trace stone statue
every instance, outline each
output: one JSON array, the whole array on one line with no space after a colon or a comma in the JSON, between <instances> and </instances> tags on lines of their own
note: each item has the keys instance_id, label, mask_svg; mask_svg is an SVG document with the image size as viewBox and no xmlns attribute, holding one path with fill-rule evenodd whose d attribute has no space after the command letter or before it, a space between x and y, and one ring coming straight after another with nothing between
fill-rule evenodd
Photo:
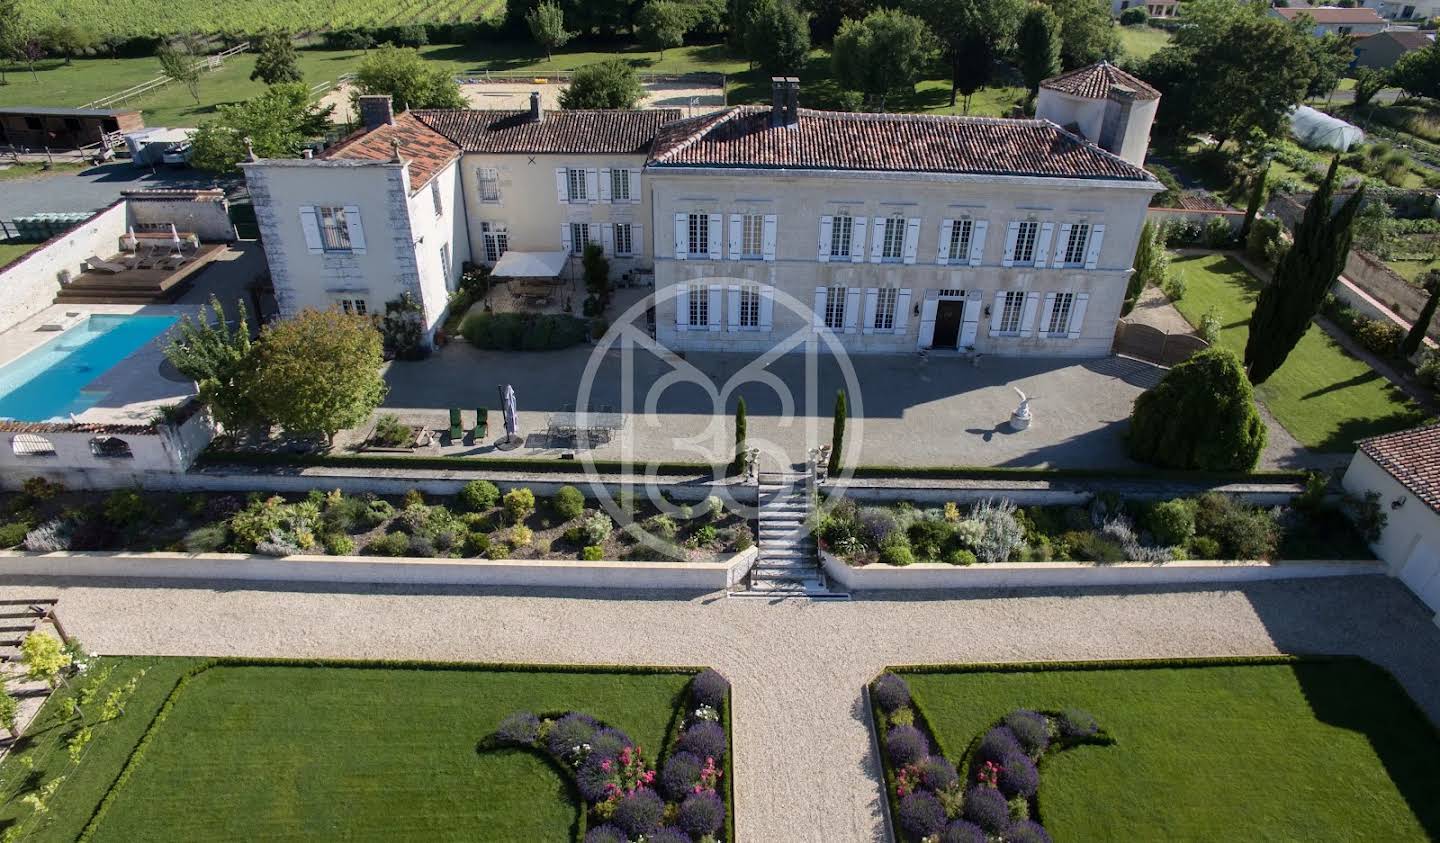
<instances>
[{"instance_id":1,"label":"stone statue","mask_svg":"<svg viewBox=\"0 0 1440 843\"><path fill-rule=\"evenodd\" d=\"M1011 416L1010 425L1013 430L1019 431L1027 429L1031 422L1032 418L1029 406L1030 400L1021 389L1011 386L1020 398L1020 403Z\"/></svg>"}]
</instances>

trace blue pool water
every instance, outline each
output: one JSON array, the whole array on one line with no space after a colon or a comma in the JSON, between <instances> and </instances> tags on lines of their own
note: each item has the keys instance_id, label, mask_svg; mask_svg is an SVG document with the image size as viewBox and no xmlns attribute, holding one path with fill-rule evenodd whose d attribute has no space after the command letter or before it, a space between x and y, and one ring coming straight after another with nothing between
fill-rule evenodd
<instances>
[{"instance_id":1,"label":"blue pool water","mask_svg":"<svg viewBox=\"0 0 1440 843\"><path fill-rule=\"evenodd\" d=\"M91 315L87 320L0 369L0 417L21 421L67 421L70 414L79 413L93 406L104 396L103 392L87 391L86 387L121 361L154 339L173 325L179 317L170 316Z\"/></svg>"}]
</instances>

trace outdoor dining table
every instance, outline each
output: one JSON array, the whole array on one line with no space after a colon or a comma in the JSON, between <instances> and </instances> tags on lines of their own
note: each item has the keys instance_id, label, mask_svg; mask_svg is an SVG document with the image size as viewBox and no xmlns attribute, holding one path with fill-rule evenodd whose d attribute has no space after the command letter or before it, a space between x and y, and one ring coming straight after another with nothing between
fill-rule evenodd
<instances>
[{"instance_id":1,"label":"outdoor dining table","mask_svg":"<svg viewBox=\"0 0 1440 843\"><path fill-rule=\"evenodd\" d=\"M581 412L565 411L553 413L548 417L547 428L550 435L563 438L579 438L583 435L587 440L594 439L608 441L610 434L624 427L626 417L622 413L598 411L594 412Z\"/></svg>"}]
</instances>

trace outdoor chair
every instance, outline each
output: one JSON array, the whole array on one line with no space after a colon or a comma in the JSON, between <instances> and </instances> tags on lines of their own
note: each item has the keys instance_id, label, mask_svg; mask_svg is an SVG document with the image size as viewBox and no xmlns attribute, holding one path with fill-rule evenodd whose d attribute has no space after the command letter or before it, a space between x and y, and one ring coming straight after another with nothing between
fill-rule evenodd
<instances>
[{"instance_id":1,"label":"outdoor chair","mask_svg":"<svg viewBox=\"0 0 1440 843\"><path fill-rule=\"evenodd\" d=\"M462 413L459 408L451 408L449 412L449 435L452 444L462 442L464 434L463 430Z\"/></svg>"},{"instance_id":2,"label":"outdoor chair","mask_svg":"<svg viewBox=\"0 0 1440 843\"><path fill-rule=\"evenodd\" d=\"M124 272L130 268L122 264L103 260L96 256L92 255L83 262L93 271L112 274Z\"/></svg>"},{"instance_id":3,"label":"outdoor chair","mask_svg":"<svg viewBox=\"0 0 1440 843\"><path fill-rule=\"evenodd\" d=\"M476 424L473 430L473 440L478 443L488 438L488 408L481 407L476 409Z\"/></svg>"}]
</instances>

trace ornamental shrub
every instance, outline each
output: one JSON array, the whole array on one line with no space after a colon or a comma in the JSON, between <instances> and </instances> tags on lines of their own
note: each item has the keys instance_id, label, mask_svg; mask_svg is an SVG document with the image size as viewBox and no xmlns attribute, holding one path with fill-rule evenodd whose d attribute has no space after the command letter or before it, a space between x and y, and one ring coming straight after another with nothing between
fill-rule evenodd
<instances>
[{"instance_id":1,"label":"ornamental shrub","mask_svg":"<svg viewBox=\"0 0 1440 843\"><path fill-rule=\"evenodd\" d=\"M1014 733L1006 726L998 726L987 731L976 748L974 756L974 764L979 765L991 760L997 764L1003 764L1005 759L1012 755L1023 754L1023 750Z\"/></svg>"},{"instance_id":2,"label":"ornamental shrub","mask_svg":"<svg viewBox=\"0 0 1440 843\"><path fill-rule=\"evenodd\" d=\"M692 837L687 833L679 828L673 827L663 827L654 833L646 837L646 843L692 843Z\"/></svg>"},{"instance_id":3,"label":"ornamental shrub","mask_svg":"<svg viewBox=\"0 0 1440 843\"><path fill-rule=\"evenodd\" d=\"M612 780L612 773L603 767L603 762L608 759L603 759L592 754L580 766L575 772L576 785L584 801L588 803L595 803L605 800L609 794L609 790Z\"/></svg>"},{"instance_id":4,"label":"ornamental shrub","mask_svg":"<svg viewBox=\"0 0 1440 843\"><path fill-rule=\"evenodd\" d=\"M1028 818L1011 824L1005 833L1006 843L1051 843L1052 839L1046 830L1038 823Z\"/></svg>"},{"instance_id":5,"label":"ornamental shrub","mask_svg":"<svg viewBox=\"0 0 1440 843\"><path fill-rule=\"evenodd\" d=\"M665 809L664 803L660 796L651 789L642 787L622 796L616 803L613 820L615 824L632 839L650 835L659 830Z\"/></svg>"},{"instance_id":6,"label":"ornamental shrub","mask_svg":"<svg viewBox=\"0 0 1440 843\"><path fill-rule=\"evenodd\" d=\"M911 549L917 557L928 560L939 560L954 538L954 527L946 521L927 518L923 518L910 525L907 532Z\"/></svg>"},{"instance_id":7,"label":"ornamental shrub","mask_svg":"<svg viewBox=\"0 0 1440 843\"><path fill-rule=\"evenodd\" d=\"M607 823L588 830L584 838L584 843L628 843L626 836L617 826Z\"/></svg>"},{"instance_id":8,"label":"ornamental shrub","mask_svg":"<svg viewBox=\"0 0 1440 843\"><path fill-rule=\"evenodd\" d=\"M610 536L613 530L613 523L609 516L602 512L597 511L585 516L580 523L580 528L586 545L602 545Z\"/></svg>"},{"instance_id":9,"label":"ornamental shrub","mask_svg":"<svg viewBox=\"0 0 1440 843\"><path fill-rule=\"evenodd\" d=\"M1033 761L1022 753L1015 753L1002 760L998 783L998 788L1009 798L1020 797L1027 799L1035 795L1039 784L1039 773Z\"/></svg>"},{"instance_id":10,"label":"ornamental shrub","mask_svg":"<svg viewBox=\"0 0 1440 843\"><path fill-rule=\"evenodd\" d=\"M552 502L555 511L561 518L568 522L581 516L584 511L585 499L581 492L572 486L566 485L557 490Z\"/></svg>"},{"instance_id":11,"label":"ornamental shrub","mask_svg":"<svg viewBox=\"0 0 1440 843\"><path fill-rule=\"evenodd\" d=\"M527 711L517 711L505 717L496 729L496 739L505 744L528 746L534 746L538 739L540 728L540 719L532 713Z\"/></svg>"},{"instance_id":12,"label":"ornamental shrub","mask_svg":"<svg viewBox=\"0 0 1440 843\"><path fill-rule=\"evenodd\" d=\"M598 545L586 545L581 552L581 557L582 561L600 561L604 559L605 552L603 547Z\"/></svg>"},{"instance_id":13,"label":"ornamental shrub","mask_svg":"<svg viewBox=\"0 0 1440 843\"><path fill-rule=\"evenodd\" d=\"M653 536L666 542L674 541L678 529L675 521L665 514L657 514L645 520L642 528Z\"/></svg>"},{"instance_id":14,"label":"ornamental shrub","mask_svg":"<svg viewBox=\"0 0 1440 843\"><path fill-rule=\"evenodd\" d=\"M611 727L602 727L596 731L589 741L591 749L588 757L592 759L613 759L618 758L623 750L634 746L633 740L621 730Z\"/></svg>"},{"instance_id":15,"label":"ornamental shrub","mask_svg":"<svg viewBox=\"0 0 1440 843\"><path fill-rule=\"evenodd\" d=\"M1205 349L1169 370L1159 384L1136 398L1127 442L1130 455L1138 460L1167 468L1219 471L1244 471L1254 468L1267 438L1266 427L1255 406L1253 390L1236 353L1217 346Z\"/></svg>"},{"instance_id":16,"label":"ornamental shrub","mask_svg":"<svg viewBox=\"0 0 1440 843\"><path fill-rule=\"evenodd\" d=\"M194 554L215 552L224 547L228 538L228 528L223 524L211 524L194 529L187 533L182 542L185 552ZM20 527L20 540L24 538L25 527L23 523L7 525L0 529L0 546L12 546L6 543L10 537L4 530L14 527Z\"/></svg>"},{"instance_id":17,"label":"ornamental shrub","mask_svg":"<svg viewBox=\"0 0 1440 843\"><path fill-rule=\"evenodd\" d=\"M137 490L131 489L120 489L110 493L105 500L103 509L106 520L113 526L123 529L136 525L144 519L150 508Z\"/></svg>"},{"instance_id":18,"label":"ornamental shrub","mask_svg":"<svg viewBox=\"0 0 1440 843\"><path fill-rule=\"evenodd\" d=\"M890 510L879 507L867 507L859 511L858 517L862 539L875 548L881 548L898 526L897 521L894 515Z\"/></svg>"},{"instance_id":19,"label":"ornamental shrub","mask_svg":"<svg viewBox=\"0 0 1440 843\"><path fill-rule=\"evenodd\" d=\"M1208 560L1221 559L1223 552L1220 543L1209 536L1196 536L1188 543L1187 552L1188 558L1199 560Z\"/></svg>"},{"instance_id":20,"label":"ornamental shrub","mask_svg":"<svg viewBox=\"0 0 1440 843\"><path fill-rule=\"evenodd\" d=\"M467 557L475 557L483 555L491 547L491 541L489 535L482 532L470 532L464 540L462 553Z\"/></svg>"},{"instance_id":21,"label":"ornamental shrub","mask_svg":"<svg viewBox=\"0 0 1440 843\"><path fill-rule=\"evenodd\" d=\"M1044 716L1031 710L1020 709L1007 714L1003 719L1004 725L1011 730L1024 752L1033 757L1043 752L1049 746L1049 733L1048 724Z\"/></svg>"},{"instance_id":22,"label":"ornamental shrub","mask_svg":"<svg viewBox=\"0 0 1440 843\"><path fill-rule=\"evenodd\" d=\"M534 513L536 504L534 494L529 488L515 488L503 496L504 508L507 519L513 524L519 523L529 516Z\"/></svg>"},{"instance_id":23,"label":"ornamental shrub","mask_svg":"<svg viewBox=\"0 0 1440 843\"><path fill-rule=\"evenodd\" d=\"M514 527L511 531L511 542L516 548L528 546L533 540L533 531L528 527L522 524Z\"/></svg>"},{"instance_id":24,"label":"ornamental shrub","mask_svg":"<svg viewBox=\"0 0 1440 843\"><path fill-rule=\"evenodd\" d=\"M70 519L61 517L52 519L41 524L28 532L24 538L24 549L31 552L56 552L69 550L75 525Z\"/></svg>"},{"instance_id":25,"label":"ornamental shrub","mask_svg":"<svg viewBox=\"0 0 1440 843\"><path fill-rule=\"evenodd\" d=\"M897 532L892 534L881 548L879 560L884 564L899 566L907 566L915 562L915 556L903 534Z\"/></svg>"},{"instance_id":26,"label":"ornamental shrub","mask_svg":"<svg viewBox=\"0 0 1440 843\"><path fill-rule=\"evenodd\" d=\"M971 551L960 548L951 548L945 552L943 560L945 563L958 566L969 566L974 564L978 561L976 555Z\"/></svg>"},{"instance_id":27,"label":"ornamental shrub","mask_svg":"<svg viewBox=\"0 0 1440 843\"><path fill-rule=\"evenodd\" d=\"M1182 497L1154 504L1145 516L1145 525L1150 531L1158 544L1166 546L1184 546L1194 537L1196 529L1195 520L1195 505Z\"/></svg>"},{"instance_id":28,"label":"ornamental shrub","mask_svg":"<svg viewBox=\"0 0 1440 843\"><path fill-rule=\"evenodd\" d=\"M690 684L689 691L691 702L696 705L706 705L718 709L723 703L730 686L728 680L715 670L707 668L694 676Z\"/></svg>"},{"instance_id":29,"label":"ornamental shrub","mask_svg":"<svg viewBox=\"0 0 1440 843\"><path fill-rule=\"evenodd\" d=\"M403 556L408 552L410 543L409 536L403 533L397 532L380 535L370 540L361 551L366 555L390 557L396 557Z\"/></svg>"},{"instance_id":30,"label":"ornamental shrub","mask_svg":"<svg viewBox=\"0 0 1440 843\"><path fill-rule=\"evenodd\" d=\"M712 758L718 762L724 758L727 746L725 731L717 722L702 721L691 726L682 732L677 745L679 750L692 753L701 759Z\"/></svg>"},{"instance_id":31,"label":"ornamental shrub","mask_svg":"<svg viewBox=\"0 0 1440 843\"><path fill-rule=\"evenodd\" d=\"M1008 499L997 500L989 498L977 503L972 510L970 518L980 523L984 531L973 547L978 560L985 563L1005 563L1013 553L1024 547L1024 530L1016 516L1017 505Z\"/></svg>"},{"instance_id":32,"label":"ornamental shrub","mask_svg":"<svg viewBox=\"0 0 1440 843\"><path fill-rule=\"evenodd\" d=\"M1353 333L1356 339L1371 352L1383 357L1396 356L1400 343L1404 340L1406 333L1404 328L1388 320L1362 318L1357 320Z\"/></svg>"},{"instance_id":33,"label":"ornamental shrub","mask_svg":"<svg viewBox=\"0 0 1440 843\"><path fill-rule=\"evenodd\" d=\"M719 796L714 791L707 790L697 793L693 793L686 797L680 805L677 820L677 825L692 837L696 839L715 834L723 825L725 817L725 807Z\"/></svg>"},{"instance_id":34,"label":"ornamental shrub","mask_svg":"<svg viewBox=\"0 0 1440 843\"><path fill-rule=\"evenodd\" d=\"M700 781L701 773L704 766L703 759L690 752L681 751L673 754L667 759L660 772L660 782L663 792L673 800L682 799Z\"/></svg>"},{"instance_id":35,"label":"ornamental shrub","mask_svg":"<svg viewBox=\"0 0 1440 843\"><path fill-rule=\"evenodd\" d=\"M946 826L940 837L940 843L986 843L986 836L984 831L978 826L966 820L955 820Z\"/></svg>"},{"instance_id":36,"label":"ornamental shrub","mask_svg":"<svg viewBox=\"0 0 1440 843\"><path fill-rule=\"evenodd\" d=\"M500 497L499 488L489 480L474 480L465 484L460 491L459 498L463 506L470 511L475 512L486 510L496 505Z\"/></svg>"},{"instance_id":37,"label":"ornamental shrub","mask_svg":"<svg viewBox=\"0 0 1440 843\"><path fill-rule=\"evenodd\" d=\"M1009 810L1006 799L999 790L986 786L978 785L972 787L966 792L963 809L964 818L980 827L985 833L996 836L1003 834L1010 824Z\"/></svg>"},{"instance_id":38,"label":"ornamental shrub","mask_svg":"<svg viewBox=\"0 0 1440 843\"><path fill-rule=\"evenodd\" d=\"M1091 737L1097 734L1100 726L1094 716L1084 710L1074 709L1068 709L1060 713L1057 724L1060 736L1068 740L1075 740Z\"/></svg>"},{"instance_id":39,"label":"ornamental shrub","mask_svg":"<svg viewBox=\"0 0 1440 843\"><path fill-rule=\"evenodd\" d=\"M1279 527L1269 512L1232 497L1210 491L1195 500L1195 522L1197 535L1210 537L1218 542L1227 559L1268 559L1273 557L1278 549Z\"/></svg>"},{"instance_id":40,"label":"ornamental shrub","mask_svg":"<svg viewBox=\"0 0 1440 843\"><path fill-rule=\"evenodd\" d=\"M886 672L875 681L872 688L872 696L876 704L887 714L892 714L897 710L910 704L912 698L908 683L901 677L891 672Z\"/></svg>"},{"instance_id":41,"label":"ornamental shrub","mask_svg":"<svg viewBox=\"0 0 1440 843\"><path fill-rule=\"evenodd\" d=\"M933 794L923 791L915 791L904 796L899 802L898 821L901 827L913 838L926 838L939 833L945 826L947 817L944 808Z\"/></svg>"},{"instance_id":42,"label":"ornamental shrub","mask_svg":"<svg viewBox=\"0 0 1440 843\"><path fill-rule=\"evenodd\" d=\"M321 535L321 542L327 554L335 556L349 556L355 553L355 542L351 537L343 533L333 532L328 532Z\"/></svg>"},{"instance_id":43,"label":"ornamental shrub","mask_svg":"<svg viewBox=\"0 0 1440 843\"><path fill-rule=\"evenodd\" d=\"M546 738L547 748L552 755L563 758L570 758L577 747L590 741L597 730L597 723L593 717L582 713L572 712L564 715L552 723Z\"/></svg>"},{"instance_id":44,"label":"ornamental shrub","mask_svg":"<svg viewBox=\"0 0 1440 843\"><path fill-rule=\"evenodd\" d=\"M959 783L959 775L954 765L948 759L938 755L932 755L921 762L919 766L920 780L922 785L928 790L937 791L947 790Z\"/></svg>"},{"instance_id":45,"label":"ornamental shrub","mask_svg":"<svg viewBox=\"0 0 1440 843\"><path fill-rule=\"evenodd\" d=\"M718 496L711 495L706 498L704 502L705 509L708 511L710 518L718 520L723 517L725 513L725 509L723 501Z\"/></svg>"},{"instance_id":46,"label":"ornamental shrub","mask_svg":"<svg viewBox=\"0 0 1440 843\"><path fill-rule=\"evenodd\" d=\"M894 726L886 733L885 740L886 753L896 767L902 767L919 761L929 755L930 751L928 741L922 732L915 726Z\"/></svg>"}]
</instances>

